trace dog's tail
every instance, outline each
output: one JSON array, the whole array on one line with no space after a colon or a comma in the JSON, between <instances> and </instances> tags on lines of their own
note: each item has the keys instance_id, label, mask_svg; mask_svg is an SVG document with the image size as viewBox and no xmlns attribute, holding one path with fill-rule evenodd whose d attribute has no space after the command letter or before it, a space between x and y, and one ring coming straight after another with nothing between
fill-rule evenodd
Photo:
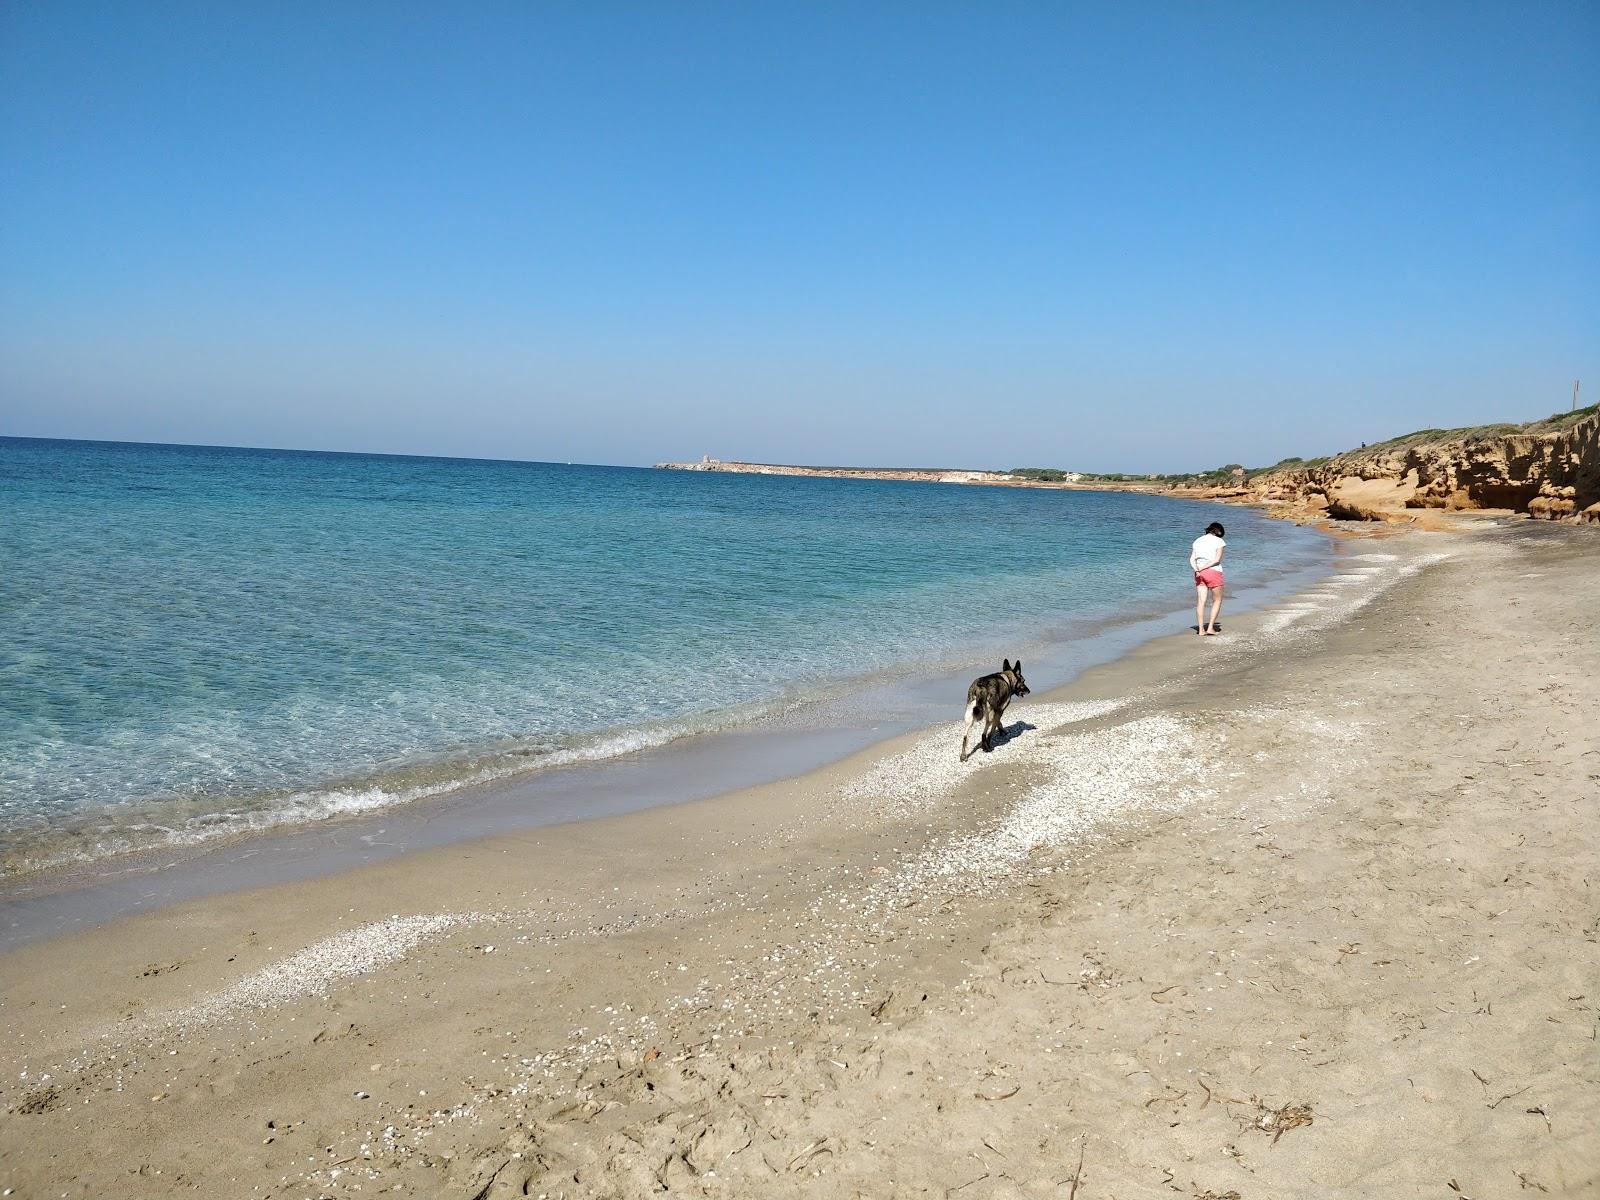
<instances>
[{"instance_id":1,"label":"dog's tail","mask_svg":"<svg viewBox=\"0 0 1600 1200\"><path fill-rule=\"evenodd\" d=\"M968 743L980 721L980 702L978 698L974 697L969 699L965 715L965 723L960 752L960 761L964 762L969 756Z\"/></svg>"}]
</instances>

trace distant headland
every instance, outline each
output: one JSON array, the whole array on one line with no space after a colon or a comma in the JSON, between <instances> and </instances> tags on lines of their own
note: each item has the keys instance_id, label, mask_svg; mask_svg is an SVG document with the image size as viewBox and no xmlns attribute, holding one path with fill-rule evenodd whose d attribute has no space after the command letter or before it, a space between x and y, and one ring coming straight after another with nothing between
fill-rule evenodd
<instances>
[{"instance_id":1,"label":"distant headland","mask_svg":"<svg viewBox=\"0 0 1600 1200\"><path fill-rule=\"evenodd\" d=\"M1501 510L1543 519L1600 523L1600 404L1533 422L1421 430L1333 455L1314 459L1289 458L1263 468L1229 464L1208 471L1174 474L1099 473L1043 467L1018 467L1007 471L945 467L853 467L758 463L705 457L695 462L658 462L659 469L747 474L890 480L1009 487L1150 492L1260 506L1288 520L1408 521L1421 510Z\"/></svg>"}]
</instances>

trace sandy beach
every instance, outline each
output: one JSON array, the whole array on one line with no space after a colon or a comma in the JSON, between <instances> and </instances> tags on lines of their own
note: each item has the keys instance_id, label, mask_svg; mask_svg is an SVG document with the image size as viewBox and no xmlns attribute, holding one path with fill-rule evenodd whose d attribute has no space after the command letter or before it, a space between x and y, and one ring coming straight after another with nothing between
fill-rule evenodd
<instances>
[{"instance_id":1,"label":"sandy beach","mask_svg":"<svg viewBox=\"0 0 1600 1200\"><path fill-rule=\"evenodd\" d=\"M993 753L957 764L958 723L908 734L801 777L712 799L423 850L329 877L190 900L0 956L0 1194L20 1197L385 1195L452 1198L706 1196L1159 1198L1584 1196L1600 1193L1600 743L1598 739L1600 540L1577 527L1485 520L1469 531L1360 538L1316 590L1226 624L1217 640L1175 632L1011 710L1009 736Z\"/></svg>"}]
</instances>

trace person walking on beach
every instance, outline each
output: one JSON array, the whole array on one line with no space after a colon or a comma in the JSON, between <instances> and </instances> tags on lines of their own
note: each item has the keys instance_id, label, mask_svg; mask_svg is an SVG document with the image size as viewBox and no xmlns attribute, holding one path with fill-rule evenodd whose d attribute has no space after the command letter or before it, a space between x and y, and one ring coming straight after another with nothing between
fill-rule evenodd
<instances>
[{"instance_id":1,"label":"person walking on beach","mask_svg":"<svg viewBox=\"0 0 1600 1200\"><path fill-rule=\"evenodd\" d=\"M1216 625L1222 601L1224 581L1221 567L1225 546L1223 525L1214 521L1206 529L1205 533L1193 542L1189 561L1192 568L1197 589L1196 632L1198 636L1213 636L1217 631ZM1208 593L1212 604L1209 621L1204 617Z\"/></svg>"}]
</instances>

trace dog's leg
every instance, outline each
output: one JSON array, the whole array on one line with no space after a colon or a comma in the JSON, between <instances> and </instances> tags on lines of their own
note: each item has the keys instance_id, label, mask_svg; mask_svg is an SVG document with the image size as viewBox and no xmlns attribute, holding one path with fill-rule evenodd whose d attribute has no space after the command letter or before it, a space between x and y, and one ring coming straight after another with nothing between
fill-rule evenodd
<instances>
[{"instance_id":1,"label":"dog's leg","mask_svg":"<svg viewBox=\"0 0 1600 1200\"><path fill-rule=\"evenodd\" d=\"M960 753L960 761L964 762L969 758L971 753L968 749L968 744L978 720L978 704L974 702L968 706L965 718L966 722L963 734Z\"/></svg>"}]
</instances>

